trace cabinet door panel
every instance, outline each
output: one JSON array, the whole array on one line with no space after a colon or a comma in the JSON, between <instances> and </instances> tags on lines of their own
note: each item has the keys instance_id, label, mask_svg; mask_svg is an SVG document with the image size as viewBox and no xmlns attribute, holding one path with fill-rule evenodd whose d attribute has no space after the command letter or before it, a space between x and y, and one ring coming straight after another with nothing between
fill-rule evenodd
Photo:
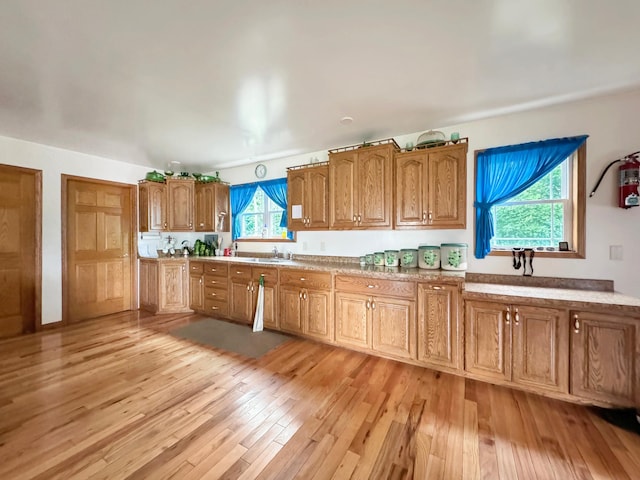
<instances>
[{"instance_id":1,"label":"cabinet door panel","mask_svg":"<svg viewBox=\"0 0 640 480\"><path fill-rule=\"evenodd\" d=\"M460 365L459 352L459 338L458 291L457 287L449 285L418 284L418 359L428 365L443 366L458 369Z\"/></svg>"},{"instance_id":2,"label":"cabinet door panel","mask_svg":"<svg viewBox=\"0 0 640 480\"><path fill-rule=\"evenodd\" d=\"M358 193L358 207L356 212L358 216L358 227L381 227L390 226L391 187L391 171L390 167L391 161L389 148L385 146L377 149L364 149L358 153L357 173Z\"/></svg>"},{"instance_id":3,"label":"cabinet door panel","mask_svg":"<svg viewBox=\"0 0 640 480\"><path fill-rule=\"evenodd\" d=\"M266 328L278 329L277 302L277 287L265 286L264 289L263 323ZM256 292L260 288L256 285Z\"/></svg>"},{"instance_id":4,"label":"cabinet door panel","mask_svg":"<svg viewBox=\"0 0 640 480\"><path fill-rule=\"evenodd\" d=\"M368 310L366 307L367 297L355 294L340 293L336 293L335 298L336 340L337 343L347 346L354 346L362 348L371 348L371 343L370 323L368 317Z\"/></svg>"},{"instance_id":5,"label":"cabinet door panel","mask_svg":"<svg viewBox=\"0 0 640 480\"><path fill-rule=\"evenodd\" d=\"M225 184L215 183L215 198L214 217L213 219L215 231L222 232L230 232L230 223L231 219L230 210L230 199L229 186Z\"/></svg>"},{"instance_id":6,"label":"cabinet door panel","mask_svg":"<svg viewBox=\"0 0 640 480\"><path fill-rule=\"evenodd\" d=\"M472 374L492 380L511 380L510 355L510 326L506 322L505 314L507 306L499 303L470 301L466 303L465 316L465 370Z\"/></svg>"},{"instance_id":7,"label":"cabinet door panel","mask_svg":"<svg viewBox=\"0 0 640 480\"><path fill-rule=\"evenodd\" d=\"M212 184L197 184L195 187L195 231L214 231L214 214L215 192L215 184L211 183Z\"/></svg>"},{"instance_id":8,"label":"cabinet door panel","mask_svg":"<svg viewBox=\"0 0 640 480\"><path fill-rule=\"evenodd\" d=\"M427 154L423 152L414 152L410 154L404 154L396 159L396 211L395 226L408 226L425 225L427 218L427 207L426 202L427 180L426 176Z\"/></svg>"},{"instance_id":9,"label":"cabinet door panel","mask_svg":"<svg viewBox=\"0 0 640 480\"><path fill-rule=\"evenodd\" d=\"M279 289L280 291L280 330L298 333L302 333L303 331L302 313L301 306L301 289L284 286L281 285Z\"/></svg>"},{"instance_id":10,"label":"cabinet door panel","mask_svg":"<svg viewBox=\"0 0 640 480\"><path fill-rule=\"evenodd\" d=\"M372 330L372 343L373 349L379 352L403 358L416 359L415 346L415 306L414 301L374 298L371 304Z\"/></svg>"},{"instance_id":11,"label":"cabinet door panel","mask_svg":"<svg viewBox=\"0 0 640 480\"><path fill-rule=\"evenodd\" d=\"M331 296L329 292L309 290L305 289L306 297L304 300L305 304L305 333L323 340L333 341L331 309Z\"/></svg>"},{"instance_id":12,"label":"cabinet door panel","mask_svg":"<svg viewBox=\"0 0 640 480\"><path fill-rule=\"evenodd\" d=\"M428 185L429 225L445 228L466 228L466 147L462 146L453 149L449 149L429 154L428 173Z\"/></svg>"},{"instance_id":13,"label":"cabinet door panel","mask_svg":"<svg viewBox=\"0 0 640 480\"><path fill-rule=\"evenodd\" d=\"M305 218L308 214L305 203L306 195L305 193L306 181L305 171L301 170L294 170L288 172L287 184L288 202L287 206L288 210L288 230L295 231L305 229ZM293 213L293 208L294 206L302 208L301 216L294 218Z\"/></svg>"},{"instance_id":14,"label":"cabinet door panel","mask_svg":"<svg viewBox=\"0 0 640 480\"><path fill-rule=\"evenodd\" d=\"M229 304L230 308L230 318L246 323L251 323L253 319L251 314L252 296L250 289L249 282L239 281L232 280L230 286L230 300Z\"/></svg>"},{"instance_id":15,"label":"cabinet door panel","mask_svg":"<svg viewBox=\"0 0 640 480\"><path fill-rule=\"evenodd\" d=\"M329 166L312 167L306 174L306 180L307 186L305 196L305 208L309 219L307 228L314 229L328 229L329 223L329 186Z\"/></svg>"},{"instance_id":16,"label":"cabinet door panel","mask_svg":"<svg viewBox=\"0 0 640 480\"><path fill-rule=\"evenodd\" d=\"M568 392L568 317L566 312L561 310L535 307L512 306L513 350L513 381L518 383L565 393Z\"/></svg>"},{"instance_id":17,"label":"cabinet door panel","mask_svg":"<svg viewBox=\"0 0 640 480\"><path fill-rule=\"evenodd\" d=\"M571 393L591 399L623 405L635 406L640 405L638 366L635 359L639 357L640 350L637 326L638 320L604 314L598 314L587 312L572 312L571 320L572 328L571 339L572 345Z\"/></svg>"},{"instance_id":18,"label":"cabinet door panel","mask_svg":"<svg viewBox=\"0 0 640 480\"><path fill-rule=\"evenodd\" d=\"M169 225L168 227L169 231L194 231L193 221L194 207L194 182L189 180L168 180L167 183L169 209L168 220Z\"/></svg>"},{"instance_id":19,"label":"cabinet door panel","mask_svg":"<svg viewBox=\"0 0 640 480\"><path fill-rule=\"evenodd\" d=\"M164 262L160 264L160 310L164 312L179 311L184 311L188 309L189 300L188 297L188 282L185 262L175 263Z\"/></svg>"},{"instance_id":20,"label":"cabinet door panel","mask_svg":"<svg viewBox=\"0 0 640 480\"><path fill-rule=\"evenodd\" d=\"M202 311L204 307L204 295L203 274L190 274L190 308L197 311Z\"/></svg>"},{"instance_id":21,"label":"cabinet door panel","mask_svg":"<svg viewBox=\"0 0 640 480\"><path fill-rule=\"evenodd\" d=\"M355 226L354 217L356 214L357 188L356 181L357 177L356 166L356 153L352 151L335 154L331 156L329 169L330 173L330 228L346 228L350 229Z\"/></svg>"}]
</instances>

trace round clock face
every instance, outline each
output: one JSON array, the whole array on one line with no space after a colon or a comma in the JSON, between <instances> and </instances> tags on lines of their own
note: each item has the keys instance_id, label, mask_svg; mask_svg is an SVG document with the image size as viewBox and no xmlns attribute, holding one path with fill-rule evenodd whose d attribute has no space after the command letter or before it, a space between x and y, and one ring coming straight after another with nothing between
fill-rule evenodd
<instances>
[{"instance_id":1,"label":"round clock face","mask_svg":"<svg viewBox=\"0 0 640 480\"><path fill-rule=\"evenodd\" d=\"M257 178L264 178L266 175L267 170L265 165L261 164L260 164L256 166L255 170L255 174Z\"/></svg>"}]
</instances>

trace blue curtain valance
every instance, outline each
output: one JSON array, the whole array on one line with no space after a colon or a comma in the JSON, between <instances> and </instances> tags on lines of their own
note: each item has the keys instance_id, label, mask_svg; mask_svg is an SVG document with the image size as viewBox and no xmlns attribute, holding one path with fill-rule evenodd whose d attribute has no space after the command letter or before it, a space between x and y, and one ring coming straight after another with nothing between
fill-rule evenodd
<instances>
[{"instance_id":1,"label":"blue curtain valance","mask_svg":"<svg viewBox=\"0 0 640 480\"><path fill-rule=\"evenodd\" d=\"M478 153L476 160L476 199L474 203L476 210L476 235L475 258L484 258L491 250L490 241L494 237L492 207L518 195L534 184L575 152L586 140L588 134L574 137L559 138L487 149Z\"/></svg>"}]
</instances>

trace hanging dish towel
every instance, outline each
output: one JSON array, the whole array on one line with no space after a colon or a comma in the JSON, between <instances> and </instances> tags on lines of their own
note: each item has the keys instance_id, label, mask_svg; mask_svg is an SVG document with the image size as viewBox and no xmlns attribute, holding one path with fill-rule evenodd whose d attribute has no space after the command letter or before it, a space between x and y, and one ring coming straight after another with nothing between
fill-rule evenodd
<instances>
[{"instance_id":1,"label":"hanging dish towel","mask_svg":"<svg viewBox=\"0 0 640 480\"><path fill-rule=\"evenodd\" d=\"M265 276L261 275L259 281L258 298L257 296L256 309L253 325L253 332L258 332L263 331L263 322L264 300L264 277Z\"/></svg>"}]
</instances>

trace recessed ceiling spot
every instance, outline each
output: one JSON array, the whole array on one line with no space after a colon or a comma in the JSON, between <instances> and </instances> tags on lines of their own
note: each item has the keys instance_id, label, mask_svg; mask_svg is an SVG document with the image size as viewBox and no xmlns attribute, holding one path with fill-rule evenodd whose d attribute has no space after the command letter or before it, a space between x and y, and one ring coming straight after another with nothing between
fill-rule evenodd
<instances>
[{"instance_id":1,"label":"recessed ceiling spot","mask_svg":"<svg viewBox=\"0 0 640 480\"><path fill-rule=\"evenodd\" d=\"M352 117L348 116L345 116L340 119L340 123L343 125L348 125L352 123L353 123L354 119Z\"/></svg>"}]
</instances>

